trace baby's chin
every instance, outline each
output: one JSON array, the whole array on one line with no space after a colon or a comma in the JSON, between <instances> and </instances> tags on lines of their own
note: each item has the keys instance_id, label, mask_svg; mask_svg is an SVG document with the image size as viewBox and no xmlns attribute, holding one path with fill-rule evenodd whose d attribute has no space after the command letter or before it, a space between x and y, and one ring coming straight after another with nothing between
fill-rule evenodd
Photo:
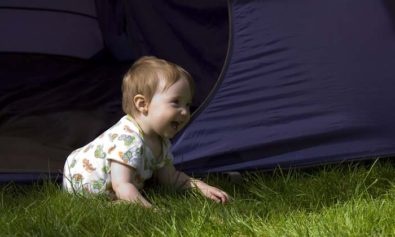
<instances>
[{"instance_id":1,"label":"baby's chin","mask_svg":"<svg viewBox=\"0 0 395 237\"><path fill-rule=\"evenodd\" d=\"M176 134L165 134L161 137L167 139L173 139L171 138L175 137Z\"/></svg>"},{"instance_id":2,"label":"baby's chin","mask_svg":"<svg viewBox=\"0 0 395 237\"><path fill-rule=\"evenodd\" d=\"M176 136L179 131L173 131L171 132L167 132L163 134L162 138L171 139Z\"/></svg>"}]
</instances>

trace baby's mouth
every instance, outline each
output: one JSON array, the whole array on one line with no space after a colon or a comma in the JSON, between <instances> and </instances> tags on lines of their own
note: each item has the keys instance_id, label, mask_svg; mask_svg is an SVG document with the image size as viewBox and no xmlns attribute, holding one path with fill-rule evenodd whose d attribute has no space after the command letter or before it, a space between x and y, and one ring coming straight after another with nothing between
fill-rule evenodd
<instances>
[{"instance_id":1,"label":"baby's mouth","mask_svg":"<svg viewBox=\"0 0 395 237\"><path fill-rule=\"evenodd\" d=\"M171 122L171 127L177 131L178 131L178 127L179 128L181 123L176 121L172 121L174 122Z\"/></svg>"}]
</instances>

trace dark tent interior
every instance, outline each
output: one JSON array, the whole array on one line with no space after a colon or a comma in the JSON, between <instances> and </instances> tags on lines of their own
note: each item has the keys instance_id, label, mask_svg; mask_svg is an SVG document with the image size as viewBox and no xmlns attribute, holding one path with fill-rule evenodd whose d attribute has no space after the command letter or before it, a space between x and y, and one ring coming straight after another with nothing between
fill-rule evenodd
<instances>
[{"instance_id":1,"label":"dark tent interior","mask_svg":"<svg viewBox=\"0 0 395 237\"><path fill-rule=\"evenodd\" d=\"M225 59L228 45L228 11L226 1L170 1L156 0L143 2L139 1L67 1L56 3L45 1L18 3L11 1L6 1L0 4L0 29L2 36L0 40L0 148L1 160L0 171L2 180L25 180L36 179L39 174L59 174L69 153L97 136L109 127L122 116L121 101L121 81L123 75L136 58L145 55L154 55L176 63L187 69L197 82L197 95L192 104L194 110L203 101L218 77ZM101 39L95 49L85 50L89 46L92 35L86 36L87 40L77 33L96 30L100 29Z\"/></svg>"}]
</instances>

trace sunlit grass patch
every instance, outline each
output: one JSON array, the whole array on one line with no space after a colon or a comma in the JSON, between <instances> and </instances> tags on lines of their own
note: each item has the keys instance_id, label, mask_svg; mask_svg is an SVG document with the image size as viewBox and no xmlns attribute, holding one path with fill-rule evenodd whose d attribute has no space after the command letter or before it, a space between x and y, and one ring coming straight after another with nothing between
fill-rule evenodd
<instances>
[{"instance_id":1,"label":"sunlit grass patch","mask_svg":"<svg viewBox=\"0 0 395 237\"><path fill-rule=\"evenodd\" d=\"M223 188L232 196L232 201L225 205L217 204L204 198L195 191L180 192L170 188L153 186L146 190L145 195L155 205L155 209L146 209L136 205L114 204L101 197L94 198L78 197L63 192L57 184L51 183L24 186L13 184L0 186L0 236L334 236L395 236L395 166L390 161L380 161L368 165L351 164L331 165L308 170L284 170L278 169L273 172L252 172L244 174L241 183L231 183L223 176L211 175L207 181Z\"/></svg>"}]
</instances>

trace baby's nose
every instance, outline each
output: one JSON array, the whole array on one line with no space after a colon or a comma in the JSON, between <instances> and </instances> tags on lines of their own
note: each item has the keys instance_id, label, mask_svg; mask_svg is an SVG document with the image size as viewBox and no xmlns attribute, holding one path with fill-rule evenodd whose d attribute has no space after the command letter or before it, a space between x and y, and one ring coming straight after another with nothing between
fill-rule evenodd
<instances>
[{"instance_id":1,"label":"baby's nose","mask_svg":"<svg viewBox=\"0 0 395 237\"><path fill-rule=\"evenodd\" d=\"M185 108L182 108L181 111L181 115L186 116L190 115L189 114L189 109Z\"/></svg>"}]
</instances>

